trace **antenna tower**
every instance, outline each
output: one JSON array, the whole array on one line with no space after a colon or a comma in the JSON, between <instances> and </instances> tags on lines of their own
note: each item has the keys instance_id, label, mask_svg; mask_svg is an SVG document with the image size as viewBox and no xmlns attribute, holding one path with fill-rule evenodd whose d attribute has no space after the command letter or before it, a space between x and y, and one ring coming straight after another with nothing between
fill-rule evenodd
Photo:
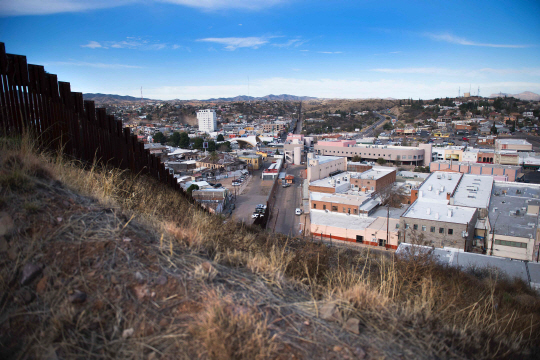
<instances>
[{"instance_id":1,"label":"antenna tower","mask_svg":"<svg viewBox=\"0 0 540 360\"><path fill-rule=\"evenodd\" d=\"M459 86L458 93L458 99L460 96L460 88Z\"/></svg>"},{"instance_id":2,"label":"antenna tower","mask_svg":"<svg viewBox=\"0 0 540 360\"><path fill-rule=\"evenodd\" d=\"M478 85L478 89L477 96L480 97L480 94L479 96L480 92L480 88Z\"/></svg>"},{"instance_id":3,"label":"antenna tower","mask_svg":"<svg viewBox=\"0 0 540 360\"><path fill-rule=\"evenodd\" d=\"M143 98L142 85L141 87L141 105L142 107L144 103Z\"/></svg>"}]
</instances>

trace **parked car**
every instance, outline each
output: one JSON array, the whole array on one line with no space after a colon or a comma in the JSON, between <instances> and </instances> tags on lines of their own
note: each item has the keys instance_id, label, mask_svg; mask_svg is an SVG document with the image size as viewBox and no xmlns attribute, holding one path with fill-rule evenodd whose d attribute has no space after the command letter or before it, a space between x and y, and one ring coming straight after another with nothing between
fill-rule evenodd
<instances>
[{"instance_id":1,"label":"parked car","mask_svg":"<svg viewBox=\"0 0 540 360\"><path fill-rule=\"evenodd\" d=\"M242 185L238 182L234 182L233 181L232 186L239 186Z\"/></svg>"},{"instance_id":2,"label":"parked car","mask_svg":"<svg viewBox=\"0 0 540 360\"><path fill-rule=\"evenodd\" d=\"M251 217L254 219L258 218L259 217L263 215L261 214L260 214L256 212L254 213L253 213Z\"/></svg>"},{"instance_id":3,"label":"parked car","mask_svg":"<svg viewBox=\"0 0 540 360\"><path fill-rule=\"evenodd\" d=\"M303 212L301 208L296 208L295 213L297 215L301 215Z\"/></svg>"},{"instance_id":4,"label":"parked car","mask_svg":"<svg viewBox=\"0 0 540 360\"><path fill-rule=\"evenodd\" d=\"M281 187L286 188L291 186L291 184L287 183L285 183L281 185L283 186Z\"/></svg>"},{"instance_id":5,"label":"parked car","mask_svg":"<svg viewBox=\"0 0 540 360\"><path fill-rule=\"evenodd\" d=\"M264 204L259 204L255 207L258 208L266 209L267 206Z\"/></svg>"}]
</instances>

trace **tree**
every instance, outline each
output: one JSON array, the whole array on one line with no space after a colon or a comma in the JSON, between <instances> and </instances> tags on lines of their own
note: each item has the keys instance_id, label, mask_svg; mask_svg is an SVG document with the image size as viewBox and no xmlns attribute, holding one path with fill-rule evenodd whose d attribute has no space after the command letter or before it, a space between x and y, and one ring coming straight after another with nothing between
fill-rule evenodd
<instances>
[{"instance_id":1,"label":"tree","mask_svg":"<svg viewBox=\"0 0 540 360\"><path fill-rule=\"evenodd\" d=\"M181 137L179 132L175 132L169 137L168 142L169 145L177 147L179 144L180 139Z\"/></svg>"},{"instance_id":2,"label":"tree","mask_svg":"<svg viewBox=\"0 0 540 360\"><path fill-rule=\"evenodd\" d=\"M182 132L180 135L178 146L185 149L185 148L189 148L190 140L188 135L186 132Z\"/></svg>"},{"instance_id":3,"label":"tree","mask_svg":"<svg viewBox=\"0 0 540 360\"><path fill-rule=\"evenodd\" d=\"M216 149L216 144L213 140L208 142L208 146L207 150L211 152L214 152Z\"/></svg>"},{"instance_id":4,"label":"tree","mask_svg":"<svg viewBox=\"0 0 540 360\"><path fill-rule=\"evenodd\" d=\"M275 155L279 155L280 154L278 149L276 149Z\"/></svg>"},{"instance_id":5,"label":"tree","mask_svg":"<svg viewBox=\"0 0 540 360\"><path fill-rule=\"evenodd\" d=\"M389 123L385 123L383 126L383 130L388 131L388 130L392 130L393 128L392 124L388 122Z\"/></svg>"},{"instance_id":6,"label":"tree","mask_svg":"<svg viewBox=\"0 0 540 360\"><path fill-rule=\"evenodd\" d=\"M159 143L164 144L167 140L166 136L161 132L157 132L153 137L153 139L155 143Z\"/></svg>"},{"instance_id":7,"label":"tree","mask_svg":"<svg viewBox=\"0 0 540 360\"><path fill-rule=\"evenodd\" d=\"M227 152L231 151L231 147L230 142L227 141L219 145L219 151L226 152Z\"/></svg>"},{"instance_id":8,"label":"tree","mask_svg":"<svg viewBox=\"0 0 540 360\"><path fill-rule=\"evenodd\" d=\"M383 158L381 157L377 159L377 163L380 165L384 165L386 164L386 160Z\"/></svg>"},{"instance_id":9,"label":"tree","mask_svg":"<svg viewBox=\"0 0 540 360\"><path fill-rule=\"evenodd\" d=\"M219 156L217 152L216 151L212 151L210 154L209 158L211 162L217 162L215 161L219 160Z\"/></svg>"},{"instance_id":10,"label":"tree","mask_svg":"<svg viewBox=\"0 0 540 360\"><path fill-rule=\"evenodd\" d=\"M217 142L221 142L225 141L224 136L222 134L218 134L217 138L216 139Z\"/></svg>"},{"instance_id":11,"label":"tree","mask_svg":"<svg viewBox=\"0 0 540 360\"><path fill-rule=\"evenodd\" d=\"M146 116L147 121L148 120L152 120L152 116L153 115L149 114L147 115Z\"/></svg>"},{"instance_id":12,"label":"tree","mask_svg":"<svg viewBox=\"0 0 540 360\"><path fill-rule=\"evenodd\" d=\"M193 190L199 190L199 186L195 184L191 184L186 191L189 195L192 195Z\"/></svg>"},{"instance_id":13,"label":"tree","mask_svg":"<svg viewBox=\"0 0 540 360\"><path fill-rule=\"evenodd\" d=\"M361 162L362 160L361 156L357 155L356 155L352 158L352 162Z\"/></svg>"},{"instance_id":14,"label":"tree","mask_svg":"<svg viewBox=\"0 0 540 360\"><path fill-rule=\"evenodd\" d=\"M495 122L491 128L491 133L496 135L498 132L497 127L495 126Z\"/></svg>"},{"instance_id":15,"label":"tree","mask_svg":"<svg viewBox=\"0 0 540 360\"><path fill-rule=\"evenodd\" d=\"M198 137L193 139L193 148L199 150L203 149L203 144L204 140L202 138Z\"/></svg>"}]
</instances>

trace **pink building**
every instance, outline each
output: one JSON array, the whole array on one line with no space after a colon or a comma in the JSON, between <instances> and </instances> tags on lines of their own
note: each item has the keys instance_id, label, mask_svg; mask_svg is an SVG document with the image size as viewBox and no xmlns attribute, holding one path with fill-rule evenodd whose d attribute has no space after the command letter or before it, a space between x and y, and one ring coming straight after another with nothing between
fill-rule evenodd
<instances>
[{"instance_id":1,"label":"pink building","mask_svg":"<svg viewBox=\"0 0 540 360\"><path fill-rule=\"evenodd\" d=\"M328 141L324 140L326 141L319 141L317 144L321 146L325 146L342 147L352 147L356 145L356 141L354 140L340 140Z\"/></svg>"}]
</instances>

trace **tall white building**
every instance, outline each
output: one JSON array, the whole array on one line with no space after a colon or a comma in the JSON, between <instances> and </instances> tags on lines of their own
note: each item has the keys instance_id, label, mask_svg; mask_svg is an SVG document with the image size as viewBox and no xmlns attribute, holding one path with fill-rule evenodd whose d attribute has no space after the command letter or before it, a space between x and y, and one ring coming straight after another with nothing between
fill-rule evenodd
<instances>
[{"instance_id":1,"label":"tall white building","mask_svg":"<svg viewBox=\"0 0 540 360\"><path fill-rule=\"evenodd\" d=\"M197 120L198 118L199 131L209 133L216 131L217 127L217 119L215 110L207 109L203 110L197 111Z\"/></svg>"}]
</instances>

